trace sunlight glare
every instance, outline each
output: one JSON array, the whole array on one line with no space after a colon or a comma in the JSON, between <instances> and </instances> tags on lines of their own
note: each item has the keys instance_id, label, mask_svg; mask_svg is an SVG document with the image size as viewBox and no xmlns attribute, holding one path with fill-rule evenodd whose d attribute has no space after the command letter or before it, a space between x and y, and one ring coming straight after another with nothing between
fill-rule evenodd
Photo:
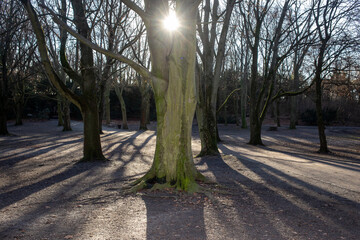
<instances>
[{"instance_id":1,"label":"sunlight glare","mask_svg":"<svg viewBox=\"0 0 360 240\"><path fill-rule=\"evenodd\" d=\"M170 11L169 14L163 21L164 28L168 30L169 31L174 31L179 28L179 21L174 11Z\"/></svg>"}]
</instances>

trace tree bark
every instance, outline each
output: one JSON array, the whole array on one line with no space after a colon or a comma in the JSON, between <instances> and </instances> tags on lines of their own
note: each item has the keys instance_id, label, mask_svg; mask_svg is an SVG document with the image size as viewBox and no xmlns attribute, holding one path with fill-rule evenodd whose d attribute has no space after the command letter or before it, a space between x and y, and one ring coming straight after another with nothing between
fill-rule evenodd
<instances>
[{"instance_id":1,"label":"tree bark","mask_svg":"<svg viewBox=\"0 0 360 240\"><path fill-rule=\"evenodd\" d=\"M147 83L145 82L139 77L138 79L140 91L141 93L141 104L140 123L139 130L143 130L144 131L148 130L147 126L148 118L148 111L149 99L150 95L148 89Z\"/></svg>"},{"instance_id":2,"label":"tree bark","mask_svg":"<svg viewBox=\"0 0 360 240\"><path fill-rule=\"evenodd\" d=\"M9 135L9 133L7 127L7 113L5 109L5 105L3 101L4 101L1 96L0 103L0 135Z\"/></svg>"},{"instance_id":3,"label":"tree bark","mask_svg":"<svg viewBox=\"0 0 360 240\"><path fill-rule=\"evenodd\" d=\"M64 123L63 120L62 106L61 97L59 93L57 96L57 106L58 122L58 126L63 126Z\"/></svg>"},{"instance_id":4,"label":"tree bark","mask_svg":"<svg viewBox=\"0 0 360 240\"><path fill-rule=\"evenodd\" d=\"M328 148L327 143L325 132L325 127L323 119L322 108L322 80L321 75L323 71L323 67L325 51L327 42L326 39L323 39L322 44L320 48L316 67L315 78L315 83L316 89L315 87L316 97L316 111L317 119L318 131L320 143L320 147L319 152L322 153L326 153L330 152Z\"/></svg>"},{"instance_id":5,"label":"tree bark","mask_svg":"<svg viewBox=\"0 0 360 240\"><path fill-rule=\"evenodd\" d=\"M62 113L63 126L62 124L63 128L62 132L63 131L72 131L71 125L70 110L70 102L65 98L64 97L61 105L62 109L61 111Z\"/></svg>"},{"instance_id":6,"label":"tree bark","mask_svg":"<svg viewBox=\"0 0 360 240\"><path fill-rule=\"evenodd\" d=\"M121 106L122 120L122 129L128 129L127 117L126 106L125 102L122 95L123 94L124 86L121 86L121 89L120 87L116 85L118 83L115 83L115 91L118 98Z\"/></svg>"},{"instance_id":7,"label":"tree bark","mask_svg":"<svg viewBox=\"0 0 360 240\"><path fill-rule=\"evenodd\" d=\"M154 160L151 169L140 181L142 187L149 185L155 187L163 184L163 186L170 186L187 191L195 191L199 188L195 181L202 176L196 169L193 160L191 145L192 123L196 106L195 79L196 30L197 14L197 7L198 1L194 0L176 1L176 11L182 22L182 27L173 33L162 33L169 34L168 45L164 45L164 36L159 37L159 28L162 28L157 23L158 13L162 11L160 1L145 1L147 12L154 17L153 21L147 28L149 36L149 45L151 53L153 67L152 71L154 75L167 80L167 87L160 86L153 83L157 115L157 136Z\"/></svg>"},{"instance_id":8,"label":"tree bark","mask_svg":"<svg viewBox=\"0 0 360 240\"><path fill-rule=\"evenodd\" d=\"M110 87L107 87L106 91L105 92L105 114L106 124L109 125L111 121L111 117L110 112L111 114L110 103Z\"/></svg>"},{"instance_id":9,"label":"tree bark","mask_svg":"<svg viewBox=\"0 0 360 240\"><path fill-rule=\"evenodd\" d=\"M23 107L24 101L20 102L16 102L15 104L16 112L15 110L16 119L15 124L16 126L23 125L22 118L23 111Z\"/></svg>"},{"instance_id":10,"label":"tree bark","mask_svg":"<svg viewBox=\"0 0 360 240\"><path fill-rule=\"evenodd\" d=\"M98 112L97 103L95 102L90 102L88 106L82 106L82 114L84 126L84 144L83 157L81 161L102 161L106 160L102 153L98 126L99 126Z\"/></svg>"},{"instance_id":11,"label":"tree bark","mask_svg":"<svg viewBox=\"0 0 360 240\"><path fill-rule=\"evenodd\" d=\"M239 100L240 98L238 94L236 94L235 99L234 110L235 114L235 118L236 126L237 126L241 125L239 123Z\"/></svg>"}]
</instances>

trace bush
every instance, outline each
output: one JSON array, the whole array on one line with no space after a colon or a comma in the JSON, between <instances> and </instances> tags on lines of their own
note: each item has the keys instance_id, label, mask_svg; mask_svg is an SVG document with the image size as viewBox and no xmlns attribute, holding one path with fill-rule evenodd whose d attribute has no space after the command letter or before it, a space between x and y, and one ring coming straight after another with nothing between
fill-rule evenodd
<instances>
[{"instance_id":1,"label":"bush","mask_svg":"<svg viewBox=\"0 0 360 240\"><path fill-rule=\"evenodd\" d=\"M312 109L306 109L301 115L301 120L307 125L312 125L310 126L317 125L317 121L316 110Z\"/></svg>"},{"instance_id":2,"label":"bush","mask_svg":"<svg viewBox=\"0 0 360 240\"><path fill-rule=\"evenodd\" d=\"M317 119L316 110L314 109L307 109L306 111L301 114L301 120L307 125L313 125L311 126L317 125ZM328 125L337 120L337 111L336 109L326 108L322 110L323 116L324 124Z\"/></svg>"}]
</instances>

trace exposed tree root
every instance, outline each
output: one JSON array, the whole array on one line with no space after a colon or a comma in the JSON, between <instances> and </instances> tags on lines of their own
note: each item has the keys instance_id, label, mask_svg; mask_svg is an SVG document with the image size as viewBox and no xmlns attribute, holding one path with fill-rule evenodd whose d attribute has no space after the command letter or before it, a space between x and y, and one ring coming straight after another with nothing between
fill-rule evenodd
<instances>
[{"instance_id":1,"label":"exposed tree root","mask_svg":"<svg viewBox=\"0 0 360 240\"><path fill-rule=\"evenodd\" d=\"M184 190L184 184L178 181L167 182L165 177L161 178L157 178L153 172L149 170L149 172L139 179L128 185L128 186L124 187L125 193L134 193L143 190L147 190L152 191L159 190L174 189L178 191L184 191L189 193L202 192L203 188L198 183L202 182L205 183L210 183L210 180L203 175L199 172L197 172L196 176L194 181L191 181L187 183Z\"/></svg>"}]
</instances>

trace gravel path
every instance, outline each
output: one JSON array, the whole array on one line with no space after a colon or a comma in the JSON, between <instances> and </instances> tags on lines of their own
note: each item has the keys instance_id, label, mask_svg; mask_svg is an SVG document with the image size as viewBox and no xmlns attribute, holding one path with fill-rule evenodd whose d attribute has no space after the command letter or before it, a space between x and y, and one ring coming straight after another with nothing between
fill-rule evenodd
<instances>
[{"instance_id":1,"label":"gravel path","mask_svg":"<svg viewBox=\"0 0 360 240\"><path fill-rule=\"evenodd\" d=\"M138 132L135 125L129 127L134 131L127 131L106 127L102 136L103 152L111 161L107 163L76 163L82 157L82 122L72 122L73 132L62 132L56 121L26 122L24 126L9 126L9 131L16 136L0 137L0 239L180 239L359 239L360 233L360 128L348 127L328 127L326 131L330 148L334 153L327 155L316 154L318 143L316 127L300 127L296 130L289 130L283 126L276 131L263 130L264 148L247 145L249 132L233 125L218 127L223 141L218 145L222 156L214 157L194 158L198 168L208 178L221 185L204 187L218 190L210 195L181 193L170 191L146 191L128 195L124 194L122 187L143 175L150 167L154 151L156 136L155 131ZM196 126L194 126L193 151L195 156L201 149Z\"/></svg>"}]
</instances>

